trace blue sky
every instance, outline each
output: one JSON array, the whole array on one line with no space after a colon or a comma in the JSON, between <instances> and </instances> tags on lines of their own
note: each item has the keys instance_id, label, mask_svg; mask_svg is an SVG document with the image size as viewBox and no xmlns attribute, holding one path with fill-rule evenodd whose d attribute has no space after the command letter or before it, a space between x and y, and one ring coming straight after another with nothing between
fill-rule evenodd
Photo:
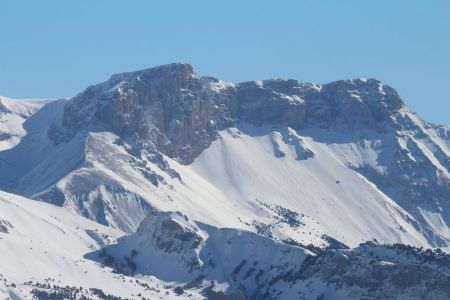
<instances>
[{"instance_id":1,"label":"blue sky","mask_svg":"<svg viewBox=\"0 0 450 300\"><path fill-rule=\"evenodd\" d=\"M139 69L176 61L190 62L199 74L212 76L231 81L240 81L281 77L323 83L335 80L359 77L375 77L395 87L409 107L429 121L450 124L450 0L421 1L417 0L379 1L333 0L289 1L239 0L216 1L84 0L70 1L52 0L0 0L0 94L12 97L69 97L81 91L87 86L104 80L114 73Z\"/></svg>"}]
</instances>

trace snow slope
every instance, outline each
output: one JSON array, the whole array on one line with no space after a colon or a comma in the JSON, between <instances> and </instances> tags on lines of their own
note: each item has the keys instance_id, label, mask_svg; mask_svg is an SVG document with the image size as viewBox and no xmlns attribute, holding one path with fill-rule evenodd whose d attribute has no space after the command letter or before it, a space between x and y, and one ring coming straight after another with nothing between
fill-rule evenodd
<instances>
[{"instance_id":1,"label":"snow slope","mask_svg":"<svg viewBox=\"0 0 450 300\"><path fill-rule=\"evenodd\" d=\"M427 247L439 245L447 240L446 235L435 235L363 176L347 166L350 161L354 163L364 155L367 164L377 156L369 151L361 153L351 150L359 148L353 143L329 144L316 141L324 136L319 133L316 139L310 134L301 136L291 128L255 127L251 125L243 125L239 128L231 128L220 132L220 137L190 165L185 166L165 157L170 166L181 178L173 177L149 160L144 165L115 142L117 138L114 134L98 132L80 136L69 143L52 147L47 153L59 153L41 162L14 187L26 195L54 203L57 192L64 196L61 205L103 224L133 232L149 210L181 211L189 214L194 219L214 226L239 228L261 233L279 240L291 239L301 244L327 245L325 235L351 246L355 246L364 241L375 239L384 243L402 243ZM154 174L158 179L158 185L153 184L144 171ZM299 159L304 151L312 153L311 157ZM54 184L58 174L66 174ZM295 140L301 140L301 144L295 144Z\"/></svg>"},{"instance_id":2,"label":"snow slope","mask_svg":"<svg viewBox=\"0 0 450 300\"><path fill-rule=\"evenodd\" d=\"M221 133L220 138L193 163L191 168L214 185L236 203L240 203L241 207L249 206L257 200L270 205L278 205L308 216L317 222L316 226L320 232L324 232L338 240L352 246L369 239L376 239L385 243L392 243L396 242L424 246L429 244L421 233L417 231L412 217L361 175L346 166L339 153L354 145L341 145L339 149L329 149L334 146L316 142L313 136L298 136L296 132L289 128L257 128L244 125L242 129L232 128ZM302 140L305 147L314 153L314 157L304 160L296 160L298 149L286 142L289 135ZM277 157L276 152L282 150L285 156ZM309 243L304 236L303 243ZM237 209L241 214L243 209ZM307 232L312 228L305 228Z\"/></svg>"},{"instance_id":3,"label":"snow slope","mask_svg":"<svg viewBox=\"0 0 450 300\"><path fill-rule=\"evenodd\" d=\"M28 118L44 106L50 100L21 100L13 99L2 96L0 96L0 151L11 148L18 144L21 138L26 134L26 130L23 128L23 124L27 118Z\"/></svg>"}]
</instances>

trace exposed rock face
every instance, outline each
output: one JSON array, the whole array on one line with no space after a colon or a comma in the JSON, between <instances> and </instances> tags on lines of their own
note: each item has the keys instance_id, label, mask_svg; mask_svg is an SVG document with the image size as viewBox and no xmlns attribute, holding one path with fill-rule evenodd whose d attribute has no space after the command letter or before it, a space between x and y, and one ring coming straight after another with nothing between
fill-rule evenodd
<instances>
[{"instance_id":1,"label":"exposed rock face","mask_svg":"<svg viewBox=\"0 0 450 300\"><path fill-rule=\"evenodd\" d=\"M0 141L10 140L9 139L13 136L10 133L6 132L1 132L0 130Z\"/></svg>"},{"instance_id":2,"label":"exposed rock face","mask_svg":"<svg viewBox=\"0 0 450 300\"><path fill-rule=\"evenodd\" d=\"M12 138L13 136L11 133L5 130L7 128L1 128L0 126L0 141L6 141ZM0 100L0 116L4 115L11 114L11 112L2 102L1 97ZM1 122L1 118L0 120Z\"/></svg>"},{"instance_id":3,"label":"exposed rock face","mask_svg":"<svg viewBox=\"0 0 450 300\"><path fill-rule=\"evenodd\" d=\"M0 219L0 233L5 233L5 234L9 233L9 230L13 228L12 224L9 221Z\"/></svg>"},{"instance_id":4,"label":"exposed rock face","mask_svg":"<svg viewBox=\"0 0 450 300\"><path fill-rule=\"evenodd\" d=\"M304 124L306 107L305 101L302 98L304 89L296 80L270 80L261 82L247 82L238 85L237 91L239 107L239 118L244 121L254 124L258 126L265 124L287 124L293 127L299 127Z\"/></svg>"},{"instance_id":5,"label":"exposed rock face","mask_svg":"<svg viewBox=\"0 0 450 300\"><path fill-rule=\"evenodd\" d=\"M340 121L352 129L381 129L391 123L390 117L398 110L403 107L403 103L395 90L388 86L382 84L378 81L374 79L365 80L357 79L356 80L338 81L328 84L322 85L316 95L309 93L307 97L309 104L307 114L309 126L322 122L326 127L333 126L337 126Z\"/></svg>"},{"instance_id":6,"label":"exposed rock face","mask_svg":"<svg viewBox=\"0 0 450 300\"><path fill-rule=\"evenodd\" d=\"M186 216L178 212L176 213L154 213L147 216L138 228L137 233L141 240L140 245L144 247L154 247L160 251L166 253L176 253L180 254L187 251L191 251L197 249L203 240L202 236L199 233L200 229L193 223Z\"/></svg>"},{"instance_id":7,"label":"exposed rock face","mask_svg":"<svg viewBox=\"0 0 450 300\"><path fill-rule=\"evenodd\" d=\"M230 126L236 113L235 89L232 85L223 83L211 78L196 77L191 65L178 63L137 72L114 75L108 82L91 87L71 100L67 105L64 112L64 117L60 128L53 127L49 135L57 142L69 139L81 129L90 126L104 125L110 130L127 140L131 140L134 147L151 151L158 150L185 163L189 163L216 138L217 131Z\"/></svg>"},{"instance_id":8,"label":"exposed rock face","mask_svg":"<svg viewBox=\"0 0 450 300\"><path fill-rule=\"evenodd\" d=\"M401 296L410 299L446 299L450 297L450 280L449 276L450 256L432 251L424 251L403 245L386 246L373 244L369 242L349 251L341 250L328 250L317 256L312 256L305 260L298 275L300 280L308 280L315 278L322 280L337 290L348 290L356 298L364 297L378 299L385 298L389 299Z\"/></svg>"},{"instance_id":9,"label":"exposed rock face","mask_svg":"<svg viewBox=\"0 0 450 300\"><path fill-rule=\"evenodd\" d=\"M391 116L404 105L395 90L373 79L361 80L339 81L324 85L302 84L295 80L286 80L280 79L232 84L209 77L198 77L194 72L192 66L182 63L176 63L136 72L114 75L107 82L90 87L74 98L66 105L62 122L53 126L48 135L57 143L70 139L79 131L86 127L99 128L105 127L132 143L136 150L159 151L186 164L192 162L216 137L218 131L231 126L240 121L248 122L258 126L266 124L278 125L285 124L294 128L302 128L307 126L338 127L343 125L350 129L361 128L381 129L391 124Z\"/></svg>"}]
</instances>

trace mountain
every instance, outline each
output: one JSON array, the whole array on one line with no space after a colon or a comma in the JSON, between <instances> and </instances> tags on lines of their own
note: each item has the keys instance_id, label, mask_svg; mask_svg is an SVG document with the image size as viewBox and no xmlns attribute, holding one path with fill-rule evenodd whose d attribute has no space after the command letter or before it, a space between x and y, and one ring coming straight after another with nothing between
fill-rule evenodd
<instances>
[{"instance_id":1,"label":"mountain","mask_svg":"<svg viewBox=\"0 0 450 300\"><path fill-rule=\"evenodd\" d=\"M191 64L175 63L144 70L114 75L107 81L90 87L71 99L42 102L5 101L0 117L17 118L15 128L21 128L14 141L0 151L0 188L6 192L54 205L42 204L78 220L89 219L86 226L99 226L115 233L115 238L108 243L96 243L91 250L74 251L74 257L96 262L131 278L156 278L162 282L178 282L173 288L180 295L192 292L190 297L276 299L328 297L345 299L369 296L377 298L405 294L407 298L447 298L448 256L442 252L450 249L450 127L427 123L408 109L394 89L374 79L343 80L325 84L302 83L295 80L277 79L238 83L231 83L196 74ZM131 296L104 285L102 289L114 295ZM37 202L18 197L23 206ZM31 103L35 109L11 109L13 103L17 107L27 107ZM72 271L64 270L70 279ZM7 217L13 221L15 212ZM5 132L13 132L10 125ZM96 296L87 290L86 295Z\"/></svg>"}]
</instances>

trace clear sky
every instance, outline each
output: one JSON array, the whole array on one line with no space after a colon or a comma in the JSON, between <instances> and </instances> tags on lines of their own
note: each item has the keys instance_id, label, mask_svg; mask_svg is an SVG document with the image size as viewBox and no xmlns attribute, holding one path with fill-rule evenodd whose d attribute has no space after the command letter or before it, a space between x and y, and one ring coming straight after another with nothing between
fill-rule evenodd
<instances>
[{"instance_id":1,"label":"clear sky","mask_svg":"<svg viewBox=\"0 0 450 300\"><path fill-rule=\"evenodd\" d=\"M191 63L200 75L212 75L231 82L281 77L321 83L357 77L374 77L395 87L409 107L428 121L450 125L450 0L444 0L332 0L294 0L290 1L240 0L206 1L196 0L162 1L140 0L79 0L73 1L51 0L0 0L0 94L16 98L33 97L71 97L91 84L105 80L113 73L140 69L171 62L182 61Z\"/></svg>"}]
</instances>

